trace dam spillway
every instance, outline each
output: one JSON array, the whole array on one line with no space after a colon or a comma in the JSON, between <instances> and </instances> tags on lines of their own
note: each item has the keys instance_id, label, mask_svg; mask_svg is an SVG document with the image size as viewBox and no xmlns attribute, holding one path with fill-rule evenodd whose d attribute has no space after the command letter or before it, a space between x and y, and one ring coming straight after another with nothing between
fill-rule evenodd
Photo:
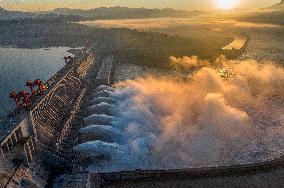
<instances>
[{"instance_id":1,"label":"dam spillway","mask_svg":"<svg viewBox=\"0 0 284 188\"><path fill-rule=\"evenodd\" d=\"M261 163L246 165L236 165L225 167L200 168L194 169L187 168L169 169L139 168L150 164L139 164L139 159L145 157L139 155L131 156L125 137L133 136L125 134L125 124L122 120L117 110L122 100L132 95L131 90L129 95L119 95L112 85L115 68L114 64L115 58L111 55L105 55L97 57L86 48L81 54L77 55L72 66L66 67L48 81L49 90L34 103L31 111L23 113L18 116L13 115L6 121L8 129L2 130L3 136L2 153L4 164L13 156L13 150L19 143L24 144L22 157L27 165L39 164L38 158L48 164L52 164L57 171L59 166L73 170L60 174L64 177L53 181L54 187L103 187L109 185L123 186L123 183L127 183L131 186L133 181L148 185L155 181L164 182L169 179L180 184L181 179L189 185L197 179L209 178L208 182L201 182L206 186L210 185L210 181L218 180L223 183L227 181L227 177L232 177L232 185L237 185L243 176L255 181L254 173L258 173L260 177L274 175L279 176L283 175L283 158ZM147 144L144 140L140 138L131 143L138 148ZM150 135L144 139L153 143L154 137ZM264 184L273 185L272 181L268 180ZM132 130L138 125L132 125ZM8 169L10 164L5 164ZM279 179L274 181L279 184ZM142 119L146 117L134 117Z\"/></svg>"},{"instance_id":2,"label":"dam spillway","mask_svg":"<svg viewBox=\"0 0 284 188\"><path fill-rule=\"evenodd\" d=\"M1 186L5 187L15 183L11 181L19 172L28 171L35 166L42 166L48 171L58 168L68 168L74 165L74 155L73 148L78 141L80 126L83 119L80 120L80 114L86 113L80 109L83 102L88 97L88 90L94 87L98 92L98 95L93 97L91 101L92 105L85 112L98 111L109 115L104 115L98 114L91 118L97 119L100 123L113 120L116 117L110 116L115 112L110 109L117 101L108 95L114 89L106 85L112 85L114 69L113 60L113 56L109 55L104 55L94 56L93 52L91 47L87 46L82 49L74 58L66 59L66 65L46 82L47 89L42 95L35 98L29 111L21 110L21 112L17 109L1 122L0 132L1 144L1 157L0 161L1 165L1 172L0 174ZM92 127L92 131L95 128L99 135L104 137L108 135L118 134L118 131L109 132L109 126ZM42 170L39 174L44 173L45 170ZM48 180L46 178L43 182Z\"/></svg>"}]
</instances>

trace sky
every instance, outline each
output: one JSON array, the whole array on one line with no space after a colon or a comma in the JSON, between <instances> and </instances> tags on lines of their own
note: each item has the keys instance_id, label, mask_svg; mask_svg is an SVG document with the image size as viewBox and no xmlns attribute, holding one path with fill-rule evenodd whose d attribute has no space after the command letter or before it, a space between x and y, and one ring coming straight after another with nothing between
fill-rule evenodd
<instances>
[{"instance_id":1,"label":"sky","mask_svg":"<svg viewBox=\"0 0 284 188\"><path fill-rule=\"evenodd\" d=\"M168 7L176 9L190 10L203 9L201 10L208 9L212 9L216 8L214 0L0 0L0 7L10 10L33 11L42 11L51 10L57 8L71 8L86 9L90 9L103 6L107 7L116 6L136 7L155 8L164 8ZM237 8L256 8L265 7L280 2L280 0L238 0L242 2L240 2Z\"/></svg>"}]
</instances>

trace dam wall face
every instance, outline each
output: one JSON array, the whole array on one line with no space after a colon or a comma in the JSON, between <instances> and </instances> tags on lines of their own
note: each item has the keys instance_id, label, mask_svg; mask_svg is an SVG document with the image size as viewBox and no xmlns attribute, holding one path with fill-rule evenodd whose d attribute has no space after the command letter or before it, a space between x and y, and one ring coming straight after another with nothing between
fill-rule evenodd
<instances>
[{"instance_id":1,"label":"dam wall face","mask_svg":"<svg viewBox=\"0 0 284 188\"><path fill-rule=\"evenodd\" d=\"M30 113L31 120L35 135L35 138L42 147L46 147L56 149L62 141L62 137L66 134L71 122L70 122L75 112L78 107L77 101L82 99L82 96L85 92L84 88L84 84L85 78L89 70L93 63L94 58L90 50L79 56L73 63L72 67L68 67L66 71L63 75L37 105L33 109Z\"/></svg>"},{"instance_id":2,"label":"dam wall face","mask_svg":"<svg viewBox=\"0 0 284 188\"><path fill-rule=\"evenodd\" d=\"M37 153L39 148L42 150L48 149L56 152L56 150L68 133L74 120L76 114L79 110L80 103L85 93L85 80L88 73L94 62L94 56L91 48L85 48L68 62L67 61L65 66L46 82L48 89L40 96L36 98L29 111L25 111L20 114L15 111L11 114L1 123L0 132L0 141L1 145L0 150L0 169L3 173L7 169L11 169L14 165L9 163L19 158L28 164L32 162L34 157Z\"/></svg>"},{"instance_id":3,"label":"dam wall face","mask_svg":"<svg viewBox=\"0 0 284 188\"><path fill-rule=\"evenodd\" d=\"M142 170L118 172L102 173L89 173L87 188L114 187L177 187L193 187L197 186L197 183L200 183L202 187L217 187L222 185L230 185L233 187L257 187L260 185L263 187L279 187L283 186L284 164L284 157L281 157L275 160L256 164L241 165L218 167L186 169L166 170ZM231 182L228 184L228 180Z\"/></svg>"}]
</instances>

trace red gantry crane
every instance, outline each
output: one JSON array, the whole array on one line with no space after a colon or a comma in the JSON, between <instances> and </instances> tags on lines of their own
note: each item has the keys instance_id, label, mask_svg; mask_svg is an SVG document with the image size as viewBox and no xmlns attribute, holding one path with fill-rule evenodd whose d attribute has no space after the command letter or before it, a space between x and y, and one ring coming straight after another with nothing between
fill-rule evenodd
<instances>
[{"instance_id":1,"label":"red gantry crane","mask_svg":"<svg viewBox=\"0 0 284 188\"><path fill-rule=\"evenodd\" d=\"M16 93L16 91L11 92L9 97L14 100L15 103L18 109L25 108L23 109L29 110L33 102L33 101L37 95L41 95L46 91L47 87L40 79L36 79L35 81L29 80L26 82L26 86L30 89L30 93L24 90L18 93ZM38 89L36 90L35 88L37 85Z\"/></svg>"},{"instance_id":2,"label":"red gantry crane","mask_svg":"<svg viewBox=\"0 0 284 188\"><path fill-rule=\"evenodd\" d=\"M11 97L14 101L17 107L18 108L19 108L21 103L20 102L20 95L15 92L17 91L12 91L10 94L10 99Z\"/></svg>"},{"instance_id":3,"label":"red gantry crane","mask_svg":"<svg viewBox=\"0 0 284 188\"><path fill-rule=\"evenodd\" d=\"M28 110L32 104L32 101L30 93L29 93L24 90L19 93L19 94L22 100L22 104L21 102L22 107Z\"/></svg>"}]
</instances>

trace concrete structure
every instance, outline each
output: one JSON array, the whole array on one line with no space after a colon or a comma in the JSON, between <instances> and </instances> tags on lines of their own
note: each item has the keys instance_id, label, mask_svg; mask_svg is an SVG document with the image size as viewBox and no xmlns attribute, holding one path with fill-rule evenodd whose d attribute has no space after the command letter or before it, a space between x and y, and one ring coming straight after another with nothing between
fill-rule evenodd
<instances>
[{"instance_id":1,"label":"concrete structure","mask_svg":"<svg viewBox=\"0 0 284 188\"><path fill-rule=\"evenodd\" d=\"M111 55L109 55L104 58L101 66L97 75L96 80L95 82L96 86L105 85L111 85L113 81L114 71L115 68L113 62L113 56Z\"/></svg>"},{"instance_id":2,"label":"concrete structure","mask_svg":"<svg viewBox=\"0 0 284 188\"><path fill-rule=\"evenodd\" d=\"M42 99L41 101L34 106L30 113L31 120L35 131L35 136L38 141L47 146L52 147L56 147L57 141L59 137L62 137L61 132L66 129L63 125L69 120L72 115L72 109L75 105L78 98L82 98L83 93L83 83L86 73L90 66L93 61L92 55L84 54L72 67L68 67L65 73Z\"/></svg>"},{"instance_id":3,"label":"concrete structure","mask_svg":"<svg viewBox=\"0 0 284 188\"><path fill-rule=\"evenodd\" d=\"M86 92L85 85L86 78L90 69L93 65L94 59L92 50L89 46L88 48L83 48L81 52L67 62L65 66L46 82L48 89L42 96L36 98L29 113L27 111L20 113L16 110L1 122L0 131L0 162L1 166L0 177L0 182L2 177L1 174L10 169L16 167L10 162L20 161L25 163L28 165L33 162L34 156L38 154L39 158L43 152L49 152L49 154L63 157L61 153L57 151L64 140L68 135L73 124L76 115L80 109L81 102Z\"/></svg>"},{"instance_id":4,"label":"concrete structure","mask_svg":"<svg viewBox=\"0 0 284 188\"><path fill-rule=\"evenodd\" d=\"M109 104L116 104L116 99L105 97L108 91L112 92L112 88L104 87L100 85L111 85L113 81L114 65L114 57L110 55L99 57L94 57L90 49L85 49L67 63L65 67L47 81L48 91L36 100L30 112L25 112L21 114L13 113L7 117L0 127L0 166L6 168L5 173L0 174L0 185L5 188L7 184L12 178L16 168L10 168L8 163L18 158L24 159L24 163L31 164L37 156L52 161L48 164L55 166L54 159L61 159L66 162L71 162L72 172L65 173L64 180L60 179L53 182L56 187L73 187L80 188L86 187L90 188L105 187L219 187L223 186L228 187L274 187L283 187L284 167L284 161L283 156L275 160L257 164L193 169L153 170L140 170L125 172L99 173L89 173L81 167L90 161L79 154L73 154L73 146L94 138L89 135L80 135L84 138L80 139L79 130L86 126L83 121L84 117L88 116L88 111L94 112L90 105L95 105L101 102L105 102ZM109 132L100 132L99 136L103 137ZM98 105L94 110L107 112L103 109L99 110Z\"/></svg>"},{"instance_id":5,"label":"concrete structure","mask_svg":"<svg viewBox=\"0 0 284 188\"><path fill-rule=\"evenodd\" d=\"M5 162L19 157L22 155L26 156L26 162L31 162L32 160L32 154L34 150L34 140L32 137L32 130L30 125L29 118L26 114L19 115L19 116L13 113L3 121L2 125L0 129L0 137L1 141L0 148L0 163L4 165L5 167Z\"/></svg>"},{"instance_id":6,"label":"concrete structure","mask_svg":"<svg viewBox=\"0 0 284 188\"><path fill-rule=\"evenodd\" d=\"M103 85L111 85L113 81L114 65L114 57L110 55L106 55L108 56L103 56L95 59L95 68L91 71L92 75L89 79L84 98L84 102L81 108L79 119L77 123L77 126L70 130L71 131L70 135L74 136L76 142L72 143L76 145L83 142L87 139L85 135L80 134L80 129L85 127L84 120L83 120L87 115L90 109L89 108L90 100L94 99L93 98L93 94L94 90L98 92L104 91L111 88L107 87L97 87ZM66 173L64 175L64 180L60 179L55 179L54 184L55 187L73 187L80 188L86 187L87 182L88 178L88 172L82 169L82 166L88 161L84 157L80 156L80 153L75 153L73 156L74 162L72 165L72 172ZM68 138L69 143L71 138Z\"/></svg>"},{"instance_id":7,"label":"concrete structure","mask_svg":"<svg viewBox=\"0 0 284 188\"><path fill-rule=\"evenodd\" d=\"M279 188L283 187L284 179L283 181L284 173L284 157L281 157L275 160L256 164L218 167L207 168L187 169L165 170L140 170L125 172L101 173L90 173L88 179L87 188L111 187L131 187L135 188L142 187L166 187L164 188L173 187L252 187Z\"/></svg>"}]
</instances>

